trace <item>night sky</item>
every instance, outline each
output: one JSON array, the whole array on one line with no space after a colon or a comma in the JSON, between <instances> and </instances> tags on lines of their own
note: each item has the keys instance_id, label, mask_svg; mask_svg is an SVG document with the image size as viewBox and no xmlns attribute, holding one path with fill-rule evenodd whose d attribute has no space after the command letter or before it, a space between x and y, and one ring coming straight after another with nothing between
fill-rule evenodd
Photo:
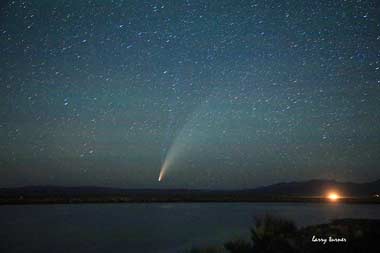
<instances>
[{"instance_id":1,"label":"night sky","mask_svg":"<svg viewBox=\"0 0 380 253\"><path fill-rule=\"evenodd\" d=\"M90 185L138 188L244 188L279 182L320 178L362 182L380 178L380 8L377 0L369 1L227 1L223 0L205 1L47 1L2 1L0 15L0 186L42 185ZM170 164L162 181L156 181L165 161Z\"/></svg>"}]
</instances>

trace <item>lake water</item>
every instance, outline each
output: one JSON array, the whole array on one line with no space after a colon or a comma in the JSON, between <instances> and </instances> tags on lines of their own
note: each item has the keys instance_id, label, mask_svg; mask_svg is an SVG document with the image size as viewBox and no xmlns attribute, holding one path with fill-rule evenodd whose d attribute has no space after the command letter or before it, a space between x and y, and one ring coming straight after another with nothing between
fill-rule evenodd
<instances>
[{"instance_id":1,"label":"lake water","mask_svg":"<svg viewBox=\"0 0 380 253\"><path fill-rule=\"evenodd\" d=\"M4 253L13 252L27 253L32 252L48 253L73 252L99 252L156 253L186 252L193 246L206 246L221 245L227 240L239 238L249 238L249 228L253 223L254 217L260 217L267 213L293 219L298 226L323 223L336 218L375 218L380 219L380 205L366 205L299 203L174 203L122 204L28 205L0 206L0 252Z\"/></svg>"}]
</instances>

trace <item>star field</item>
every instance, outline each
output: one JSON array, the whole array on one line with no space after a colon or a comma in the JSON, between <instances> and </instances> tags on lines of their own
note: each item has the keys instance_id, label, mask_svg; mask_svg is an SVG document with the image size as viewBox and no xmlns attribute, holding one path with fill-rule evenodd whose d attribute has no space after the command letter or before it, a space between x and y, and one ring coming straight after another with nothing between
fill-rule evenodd
<instances>
[{"instance_id":1,"label":"star field","mask_svg":"<svg viewBox=\"0 0 380 253\"><path fill-rule=\"evenodd\" d=\"M5 1L0 10L0 186L39 184L82 185L98 185L122 187L153 187L242 188L277 182L319 178L359 181L367 181L380 177L380 27L380 10L377 1L117 1ZM163 183L157 183L157 177L166 155L177 140L183 150Z\"/></svg>"}]
</instances>

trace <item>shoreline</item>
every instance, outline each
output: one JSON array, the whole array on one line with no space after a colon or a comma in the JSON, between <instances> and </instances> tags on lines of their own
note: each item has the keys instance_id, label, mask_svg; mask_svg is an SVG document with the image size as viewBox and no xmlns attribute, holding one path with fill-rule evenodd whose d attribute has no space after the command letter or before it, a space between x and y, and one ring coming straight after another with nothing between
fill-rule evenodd
<instances>
[{"instance_id":1,"label":"shoreline","mask_svg":"<svg viewBox=\"0 0 380 253\"><path fill-rule=\"evenodd\" d=\"M161 197L149 196L140 197L122 196L115 196L97 197L93 196L85 197L50 197L42 197L0 198L0 205L23 205L46 204L72 204L119 203L315 203L338 204L380 204L380 198L341 198L336 201L329 200L324 197L247 197L233 196L193 197L182 197L178 196L174 197L167 197L159 196Z\"/></svg>"}]
</instances>

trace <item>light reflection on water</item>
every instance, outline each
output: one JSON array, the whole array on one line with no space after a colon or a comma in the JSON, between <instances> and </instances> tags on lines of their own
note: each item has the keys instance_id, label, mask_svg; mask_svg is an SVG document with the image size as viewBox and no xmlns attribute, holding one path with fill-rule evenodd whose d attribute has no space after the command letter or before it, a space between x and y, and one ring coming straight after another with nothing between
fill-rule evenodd
<instances>
[{"instance_id":1,"label":"light reflection on water","mask_svg":"<svg viewBox=\"0 0 380 253\"><path fill-rule=\"evenodd\" d=\"M354 205L334 203L323 204L309 203L161 203L151 204L86 204L62 205L0 206L0 239L0 252L58 252L133 252L138 253L182 252L192 246L207 245L220 245L228 239L249 238L249 229L255 217L259 217L268 213L294 220L298 226L303 226L327 222L332 219L341 218L375 218L380 219L380 205Z\"/></svg>"}]
</instances>

